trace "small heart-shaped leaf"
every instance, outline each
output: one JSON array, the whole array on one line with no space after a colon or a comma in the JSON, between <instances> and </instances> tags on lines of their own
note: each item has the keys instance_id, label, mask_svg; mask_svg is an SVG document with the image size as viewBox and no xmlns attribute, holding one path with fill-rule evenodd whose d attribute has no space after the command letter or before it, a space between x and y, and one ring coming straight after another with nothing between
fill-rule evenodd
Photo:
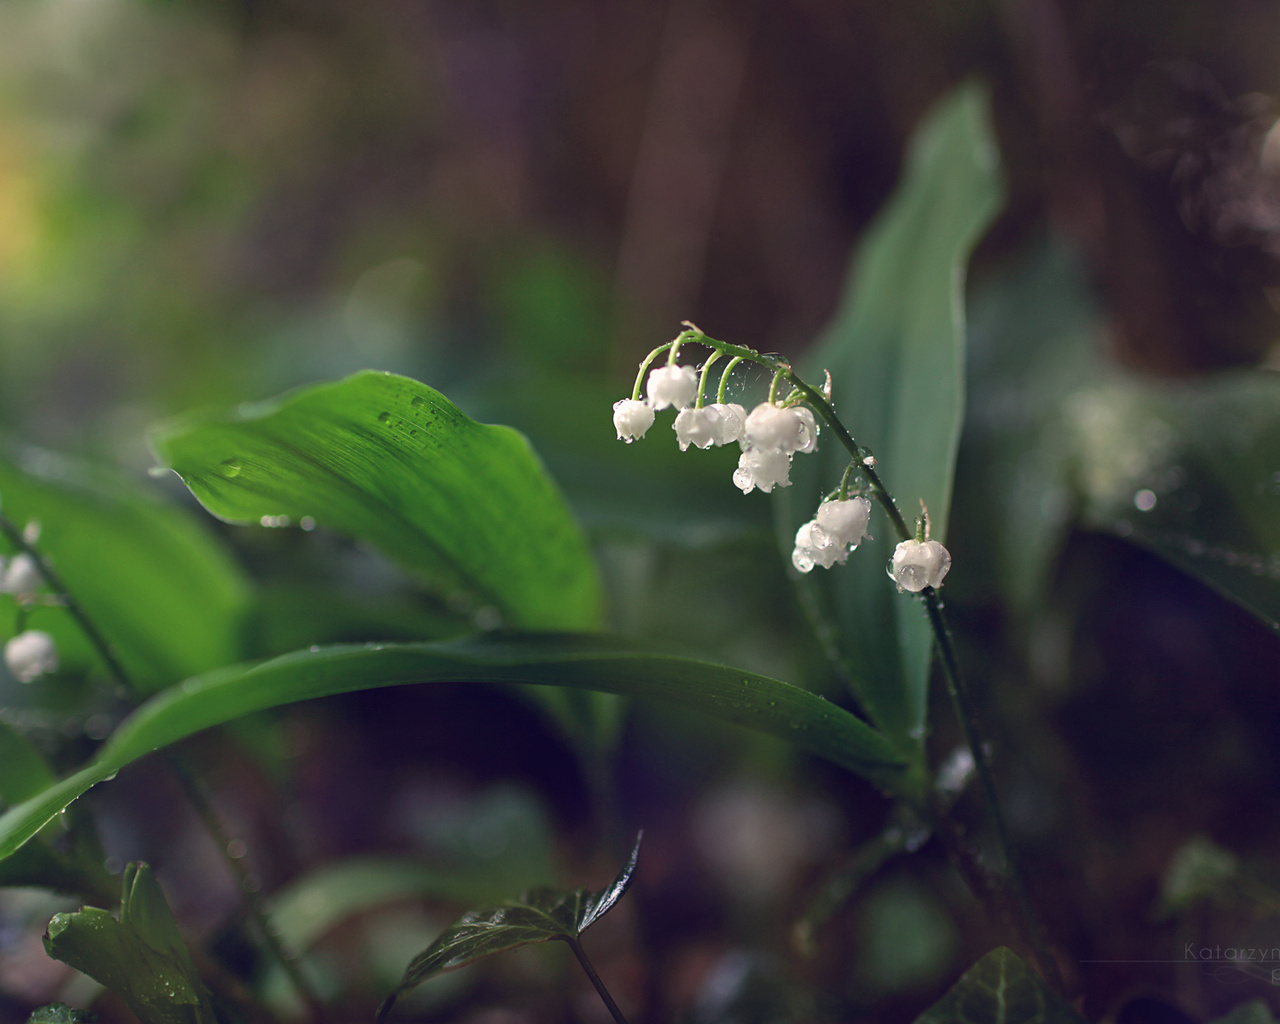
<instances>
[{"instance_id":1,"label":"small heart-shaped leaf","mask_svg":"<svg viewBox=\"0 0 1280 1024\"><path fill-rule=\"evenodd\" d=\"M378 1009L378 1023L384 1021L399 996L439 973L464 966L480 958L531 943L557 940L575 943L582 932L616 904L629 886L637 865L641 836L638 837L627 864L609 886L594 892L582 887L569 891L540 887L525 892L516 900L468 913L447 929L407 966L400 984Z\"/></svg>"}]
</instances>

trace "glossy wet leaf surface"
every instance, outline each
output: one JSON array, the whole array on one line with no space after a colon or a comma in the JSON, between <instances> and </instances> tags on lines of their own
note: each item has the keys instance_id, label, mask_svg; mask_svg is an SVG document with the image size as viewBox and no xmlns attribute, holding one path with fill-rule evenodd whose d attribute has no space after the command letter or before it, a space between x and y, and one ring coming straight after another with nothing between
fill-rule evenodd
<instances>
[{"instance_id":1,"label":"glossy wet leaf surface","mask_svg":"<svg viewBox=\"0 0 1280 1024\"><path fill-rule=\"evenodd\" d=\"M890 790L903 779L903 759L884 737L847 711L793 685L726 666L644 652L608 636L533 635L489 635L454 643L338 646L299 652L254 665L231 667L188 680L149 701L121 724L92 763L0 816L0 858L7 857L86 790L138 758L195 733L253 712L311 698L385 686L434 682L475 682L568 687L649 699L766 733L861 775Z\"/></svg>"},{"instance_id":2,"label":"glossy wet leaf surface","mask_svg":"<svg viewBox=\"0 0 1280 1024\"><path fill-rule=\"evenodd\" d=\"M144 864L132 864L125 870L119 920L101 908L84 908L75 913L55 915L46 933L45 948L50 955L89 975L122 999L143 1024L216 1024L217 1018L151 868Z\"/></svg>"},{"instance_id":3,"label":"glossy wet leaf surface","mask_svg":"<svg viewBox=\"0 0 1280 1024\"><path fill-rule=\"evenodd\" d=\"M639 836L627 863L611 884L596 892L581 887L568 891L542 887L526 891L518 899L468 913L447 929L407 967L401 984L384 1003L377 1016L381 1022L390 1011L397 996L441 972L461 967L478 959L531 943L558 940L575 942L583 931L613 907L629 887L637 865L641 842Z\"/></svg>"},{"instance_id":4,"label":"glossy wet leaf surface","mask_svg":"<svg viewBox=\"0 0 1280 1024\"><path fill-rule=\"evenodd\" d=\"M366 370L338 382L306 388L231 414L191 417L157 428L151 442L162 464L176 471L210 512L226 520L243 523L298 523L306 518L372 544L458 607L521 629L590 629L600 626L600 595L595 569L584 538L560 494L524 437L510 428L476 423L436 390L409 378Z\"/></svg>"},{"instance_id":5,"label":"glossy wet leaf surface","mask_svg":"<svg viewBox=\"0 0 1280 1024\"><path fill-rule=\"evenodd\" d=\"M825 370L832 374L834 407L857 442L874 450L882 476L910 527L923 501L929 506L935 538L945 540L955 460L964 408L964 273L969 253L1002 204L1003 186L982 89L971 85L958 90L932 113L914 137L902 183L861 244L842 306L802 370L807 381L820 385ZM875 723L909 747L918 741L924 723L926 678L933 636L920 606L896 593L884 570L898 539L885 515L878 508L872 515L872 535L844 565L810 574L801 584L812 589L820 616L830 624L860 703ZM836 486L850 458L828 431L821 436L818 455L795 458L791 487L781 492L780 541L789 556L796 528L814 515L820 496Z\"/></svg>"},{"instance_id":6,"label":"glossy wet leaf surface","mask_svg":"<svg viewBox=\"0 0 1280 1024\"><path fill-rule=\"evenodd\" d=\"M1083 1024L1082 1020L1067 1003L1053 993L1029 967L1008 948L1000 947L987 954L969 969L941 999L916 1019L915 1024Z\"/></svg>"}]
</instances>

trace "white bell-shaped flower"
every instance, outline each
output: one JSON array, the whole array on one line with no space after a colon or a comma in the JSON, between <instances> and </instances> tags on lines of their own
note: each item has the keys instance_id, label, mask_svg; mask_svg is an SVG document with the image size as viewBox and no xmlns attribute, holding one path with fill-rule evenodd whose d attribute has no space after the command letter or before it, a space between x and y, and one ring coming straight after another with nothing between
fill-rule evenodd
<instances>
[{"instance_id":1,"label":"white bell-shaped flower","mask_svg":"<svg viewBox=\"0 0 1280 1024\"><path fill-rule=\"evenodd\" d=\"M798 571L808 574L817 564L828 569L837 561L843 561L842 548L815 519L805 523L797 530L792 558L793 564Z\"/></svg>"},{"instance_id":2,"label":"white bell-shaped flower","mask_svg":"<svg viewBox=\"0 0 1280 1024\"><path fill-rule=\"evenodd\" d=\"M49 633L39 630L26 630L7 641L4 650L5 663L12 676L21 683L29 683L42 675L56 671L58 664L58 657L53 638Z\"/></svg>"},{"instance_id":3,"label":"white bell-shaped flower","mask_svg":"<svg viewBox=\"0 0 1280 1024\"><path fill-rule=\"evenodd\" d=\"M38 591L44 582L34 558L25 552L20 552L9 561L0 580L0 592L20 596L30 595Z\"/></svg>"},{"instance_id":4,"label":"white bell-shaped flower","mask_svg":"<svg viewBox=\"0 0 1280 1024\"><path fill-rule=\"evenodd\" d=\"M681 451L686 451L691 444L701 449L706 449L716 443L722 427L722 415L714 405L701 408L684 408L677 414L674 424L674 428Z\"/></svg>"},{"instance_id":5,"label":"white bell-shaped flower","mask_svg":"<svg viewBox=\"0 0 1280 1024\"><path fill-rule=\"evenodd\" d=\"M678 409L692 405L698 393L699 383L697 371L691 366L665 365L652 370L649 374L646 387L649 400L654 410L661 410L673 405Z\"/></svg>"},{"instance_id":6,"label":"white bell-shaped flower","mask_svg":"<svg viewBox=\"0 0 1280 1024\"><path fill-rule=\"evenodd\" d=\"M927 588L940 586L951 565L951 555L940 542L933 540L909 540L898 543L891 561L890 574L900 589L916 593Z\"/></svg>"},{"instance_id":7,"label":"white bell-shaped flower","mask_svg":"<svg viewBox=\"0 0 1280 1024\"><path fill-rule=\"evenodd\" d=\"M842 550L857 546L867 534L871 510L871 502L866 497L856 496L845 500L833 500L825 502L818 509L815 520Z\"/></svg>"},{"instance_id":8,"label":"white bell-shaped flower","mask_svg":"<svg viewBox=\"0 0 1280 1024\"><path fill-rule=\"evenodd\" d=\"M614 403L613 408L613 419L618 439L630 443L635 439L642 437L653 423L655 419L654 409L645 400L625 399Z\"/></svg>"},{"instance_id":9,"label":"white bell-shaped flower","mask_svg":"<svg viewBox=\"0 0 1280 1024\"><path fill-rule=\"evenodd\" d=\"M733 481L746 495L756 487L766 493L770 492L774 486L789 486L790 455L782 452L749 448L740 455L738 468L733 475Z\"/></svg>"},{"instance_id":10,"label":"white bell-shaped flower","mask_svg":"<svg viewBox=\"0 0 1280 1024\"><path fill-rule=\"evenodd\" d=\"M746 411L742 405L735 403L716 403L708 407L717 411L720 415L720 427L713 444L719 446L740 441L743 435L746 416Z\"/></svg>"},{"instance_id":11,"label":"white bell-shaped flower","mask_svg":"<svg viewBox=\"0 0 1280 1024\"><path fill-rule=\"evenodd\" d=\"M747 417L744 426L744 439L747 446L763 450L783 452L789 454L797 451L810 452L815 451L817 427L811 409L801 406L783 408L768 401L756 406Z\"/></svg>"}]
</instances>

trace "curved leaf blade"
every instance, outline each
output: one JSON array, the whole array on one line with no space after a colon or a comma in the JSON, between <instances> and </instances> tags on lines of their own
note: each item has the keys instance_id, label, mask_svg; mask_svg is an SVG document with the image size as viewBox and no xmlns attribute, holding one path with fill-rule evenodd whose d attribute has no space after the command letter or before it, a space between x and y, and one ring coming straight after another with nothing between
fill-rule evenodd
<instances>
[{"instance_id":1,"label":"curved leaf blade","mask_svg":"<svg viewBox=\"0 0 1280 1024\"><path fill-rule=\"evenodd\" d=\"M307 699L384 686L436 682L475 682L568 687L657 700L770 734L806 752L831 761L892 790L903 778L903 762L890 742L851 713L791 684L721 665L648 653L602 635L491 635L454 643L338 646L294 653L254 665L231 667L193 678L154 697L121 724L91 764L0 816L0 859L7 857L82 793L139 757L205 729L260 710Z\"/></svg>"},{"instance_id":2,"label":"curved leaf blade","mask_svg":"<svg viewBox=\"0 0 1280 1024\"><path fill-rule=\"evenodd\" d=\"M110 643L135 683L147 691L242 658L240 631L250 589L243 572L196 520L180 508L152 499L143 488L87 464L32 447L10 448L0 459L0 498L5 516L20 526L34 519L41 525L39 548ZM88 663L96 658L77 626L61 610L40 611L33 624L53 633L64 664Z\"/></svg>"},{"instance_id":3,"label":"curved leaf blade","mask_svg":"<svg viewBox=\"0 0 1280 1024\"><path fill-rule=\"evenodd\" d=\"M442 972L462 967L481 958L531 943L557 940L575 942L586 928L615 905L630 886L638 861L642 833L637 839L627 863L609 886L594 893L583 887L568 892L542 886L522 894L519 899L468 913L447 929L425 950L410 962L399 985L380 1007L377 1019L383 1021L400 995Z\"/></svg>"},{"instance_id":4,"label":"curved leaf blade","mask_svg":"<svg viewBox=\"0 0 1280 1024\"><path fill-rule=\"evenodd\" d=\"M175 471L210 512L227 521L246 523L283 516L295 522L306 517L371 544L455 602L495 609L511 627L535 629L594 629L602 622L599 585L587 543L559 492L525 438L510 428L476 423L436 390L407 377L365 370L335 383L309 387L231 414L190 417L156 428L150 439L160 464Z\"/></svg>"},{"instance_id":5,"label":"curved leaf blade","mask_svg":"<svg viewBox=\"0 0 1280 1024\"><path fill-rule=\"evenodd\" d=\"M874 449L884 478L910 524L923 500L929 509L934 537L945 538L964 403L964 271L970 251L1001 206L1003 193L998 154L988 121L984 90L970 83L942 103L916 133L899 188L862 243L843 304L804 368L806 379L819 380L830 370L837 410L857 441ZM832 625L857 698L873 722L909 749L923 737L926 681L933 637L924 613L887 583L884 569L898 538L878 511L872 521L874 535L847 565L804 579L825 619ZM815 513L816 497L834 487L848 463L848 454L829 438L814 456L795 460L793 485L778 498L780 541L789 553L795 530Z\"/></svg>"}]
</instances>

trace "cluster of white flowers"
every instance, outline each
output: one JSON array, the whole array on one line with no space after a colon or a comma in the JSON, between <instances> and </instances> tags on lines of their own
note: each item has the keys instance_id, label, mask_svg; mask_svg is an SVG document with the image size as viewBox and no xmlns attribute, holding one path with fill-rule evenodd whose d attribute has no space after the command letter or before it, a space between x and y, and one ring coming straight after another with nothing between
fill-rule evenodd
<instances>
[{"instance_id":1,"label":"cluster of white flowers","mask_svg":"<svg viewBox=\"0 0 1280 1024\"><path fill-rule=\"evenodd\" d=\"M49 633L39 630L27 630L11 638L4 647L4 661L12 676L21 683L30 683L40 676L57 671L58 657L54 640Z\"/></svg>"},{"instance_id":2,"label":"cluster of white flowers","mask_svg":"<svg viewBox=\"0 0 1280 1024\"><path fill-rule=\"evenodd\" d=\"M613 405L613 420L618 439L629 443L644 436L655 421L655 413L670 406L678 410L673 426L682 452L692 445L702 449L737 442L742 450L732 480L745 494L757 489L769 494L775 486L787 487L793 454L816 452L818 427L813 411L805 405L765 401L747 413L743 406L730 403L699 404L700 382L696 368L671 363L649 371L644 398L622 399ZM827 568L843 562L868 534L871 504L867 497L856 495L822 502L814 518L799 527L791 560L798 571L808 573L816 566ZM926 539L905 541L896 546L889 573L901 590L915 592L940 585L951 565L950 553L939 542ZM868 455L862 461L867 467L875 466L875 459Z\"/></svg>"},{"instance_id":3,"label":"cluster of white flowers","mask_svg":"<svg viewBox=\"0 0 1280 1024\"><path fill-rule=\"evenodd\" d=\"M799 572L808 573L816 566L828 568L837 563L845 563L847 557L867 535L871 508L870 501L861 495L849 499L824 501L820 506L814 519L802 525L796 533L792 562Z\"/></svg>"},{"instance_id":4,"label":"cluster of white flowers","mask_svg":"<svg viewBox=\"0 0 1280 1024\"><path fill-rule=\"evenodd\" d=\"M790 486L789 473L793 453L810 453L816 451L818 428L811 409L803 406L784 406L765 401L756 406L745 419L741 444L743 450L732 481L746 494L757 488L768 494L775 486Z\"/></svg>"},{"instance_id":5,"label":"cluster of white flowers","mask_svg":"<svg viewBox=\"0 0 1280 1024\"><path fill-rule=\"evenodd\" d=\"M788 486L791 457L795 453L816 451L818 428L813 412L805 406L781 405L770 401L759 404L749 414L741 404L719 402L704 406L695 406L699 389L698 374L693 366L668 365L652 370L647 377L645 399L622 399L613 405L613 420L618 439L628 443L643 436L655 421L655 413L670 406L678 410L673 426L682 452L692 445L702 449L737 442L742 450L733 481L745 494L757 488L768 494L775 486Z\"/></svg>"}]
</instances>

